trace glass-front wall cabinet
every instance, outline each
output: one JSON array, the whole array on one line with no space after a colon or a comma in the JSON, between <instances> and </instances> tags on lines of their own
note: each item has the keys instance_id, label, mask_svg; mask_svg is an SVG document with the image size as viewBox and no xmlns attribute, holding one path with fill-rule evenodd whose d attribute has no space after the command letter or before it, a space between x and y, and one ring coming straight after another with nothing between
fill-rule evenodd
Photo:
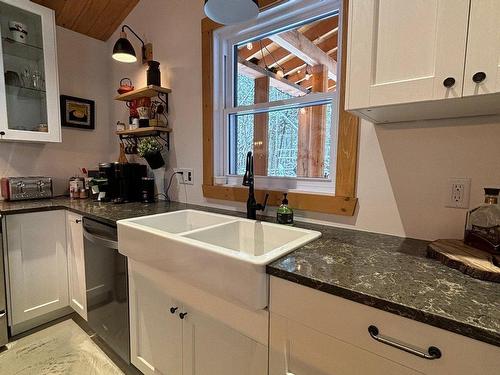
<instances>
[{"instance_id":1,"label":"glass-front wall cabinet","mask_svg":"<svg viewBox=\"0 0 500 375\"><path fill-rule=\"evenodd\" d=\"M0 140L55 142L61 141L57 68L55 37L55 23L53 11L26 0L0 0L0 25L1 43L0 52L1 56L0 63L2 74L0 78Z\"/></svg>"}]
</instances>

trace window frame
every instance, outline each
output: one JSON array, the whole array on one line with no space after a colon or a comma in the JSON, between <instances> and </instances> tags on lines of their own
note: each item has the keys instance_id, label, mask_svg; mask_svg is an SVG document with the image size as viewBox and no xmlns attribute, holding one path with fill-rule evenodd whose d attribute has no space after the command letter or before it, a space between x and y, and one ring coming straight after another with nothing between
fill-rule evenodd
<instances>
[{"instance_id":1,"label":"window frame","mask_svg":"<svg viewBox=\"0 0 500 375\"><path fill-rule=\"evenodd\" d=\"M229 130L229 125L234 116L269 112L283 109L309 107L316 105L332 105L331 134L336 140L337 131L338 105L338 96L336 91L323 93L310 93L304 96L270 102L241 106L237 106L237 63L237 45L244 45L250 41L260 40L267 35L275 34L281 30L289 30L337 14L340 6L339 0L330 0L320 3L309 0L298 0L299 5L292 3L286 4L262 14L257 21L239 25L222 27L214 31L214 90L217 98L214 103L214 130L216 135L214 139L214 148L219 151L215 154L214 169L216 176L222 180L226 177L226 183L236 181L231 174L230 161L231 156ZM263 175L256 176L256 184L263 189L301 190L313 193L318 192L335 192L335 173L331 173L330 177L324 178L271 176ZM330 161L336 160L336 147L330 147ZM292 178L296 180L296 188L290 183ZM278 178L283 178L280 185Z\"/></svg>"},{"instance_id":2,"label":"window frame","mask_svg":"<svg viewBox=\"0 0 500 375\"><path fill-rule=\"evenodd\" d=\"M229 113L233 113L236 109L245 111L244 107L235 108L233 98L223 85L214 86L220 81L213 78L222 74L234 85L234 70L228 69L226 61L214 61L214 56L232 56L234 50L221 52L220 48L225 48L220 42L221 37L229 41L228 46L244 42L245 38L251 36L252 25L248 23L244 33L237 31L235 27L224 28L205 17L202 21L202 58L203 92L203 194L207 198L237 201L247 201L247 188L236 186L215 185L215 179L229 170L225 156L227 144L225 134L227 127L223 126ZM339 70L340 82L335 93L313 93L308 95L307 102L331 100L333 96L338 103L333 112L338 111L337 133L337 147L331 147L336 151L335 164L336 173L331 192L302 192L294 190L289 193L290 204L298 209L350 216L354 215L357 203L355 191L357 160L359 119L344 111L345 89L345 58L346 40L347 0L337 0L342 2L339 18L339 53L340 68ZM318 6L316 0L298 0L283 4L289 12L300 14L303 20L312 19L319 14L331 13L335 4L335 0L323 2ZM277 22L271 18L275 13L271 10L259 17L259 36L269 27L269 32L280 28L280 22L289 27L292 14ZM258 199L262 199L265 193L270 193L269 205L280 205L283 188L263 189L258 177L256 193ZM293 98L284 101L252 105L245 109L251 112L267 110L270 106L277 108L292 105L305 100ZM228 37L227 33L234 33L234 37ZM284 8L280 7L278 11L282 12ZM221 174L220 165L224 166ZM224 106L228 102L231 106ZM221 140L226 143L221 145Z\"/></svg>"}]
</instances>

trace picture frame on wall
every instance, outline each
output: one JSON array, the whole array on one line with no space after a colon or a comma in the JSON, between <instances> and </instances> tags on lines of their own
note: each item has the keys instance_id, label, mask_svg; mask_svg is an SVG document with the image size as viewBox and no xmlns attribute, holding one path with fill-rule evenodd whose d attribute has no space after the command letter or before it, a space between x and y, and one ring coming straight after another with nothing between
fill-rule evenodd
<instances>
[{"instance_id":1,"label":"picture frame on wall","mask_svg":"<svg viewBox=\"0 0 500 375\"><path fill-rule=\"evenodd\" d=\"M60 95L61 121L61 125L64 127L69 127L82 129L95 130L95 101L66 95Z\"/></svg>"}]
</instances>

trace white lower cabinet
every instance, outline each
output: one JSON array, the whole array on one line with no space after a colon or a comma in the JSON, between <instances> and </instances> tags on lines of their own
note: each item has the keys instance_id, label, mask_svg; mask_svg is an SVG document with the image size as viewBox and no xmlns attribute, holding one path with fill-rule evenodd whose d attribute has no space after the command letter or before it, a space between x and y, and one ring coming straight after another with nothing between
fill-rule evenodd
<instances>
[{"instance_id":1,"label":"white lower cabinet","mask_svg":"<svg viewBox=\"0 0 500 375\"><path fill-rule=\"evenodd\" d=\"M267 363L268 349L237 331L212 318L189 307L183 309L189 313L184 317L183 328L183 375L267 375Z\"/></svg>"},{"instance_id":2,"label":"white lower cabinet","mask_svg":"<svg viewBox=\"0 0 500 375\"><path fill-rule=\"evenodd\" d=\"M182 374L182 324L177 314L180 307L178 303L164 293L160 287L138 274L129 275L130 338L131 344L131 360L134 366L145 374ZM169 311L174 308L174 315Z\"/></svg>"},{"instance_id":3,"label":"white lower cabinet","mask_svg":"<svg viewBox=\"0 0 500 375\"><path fill-rule=\"evenodd\" d=\"M10 323L14 326L56 311L68 306L68 286L66 232L66 218L64 210L10 215L6 217L6 235L9 285L10 289Z\"/></svg>"},{"instance_id":4,"label":"white lower cabinet","mask_svg":"<svg viewBox=\"0 0 500 375\"><path fill-rule=\"evenodd\" d=\"M87 320L86 284L85 275L84 242L83 237L83 220L82 216L68 211L66 215L67 243L68 272L69 290L69 302L71 307L82 317Z\"/></svg>"},{"instance_id":5,"label":"white lower cabinet","mask_svg":"<svg viewBox=\"0 0 500 375\"><path fill-rule=\"evenodd\" d=\"M131 360L132 364L145 374L180 375L267 375L267 347L242 334L236 330L169 296L167 290L143 274L134 271L129 261L129 285Z\"/></svg>"},{"instance_id":6,"label":"white lower cabinet","mask_svg":"<svg viewBox=\"0 0 500 375\"><path fill-rule=\"evenodd\" d=\"M416 374L441 375L445 374L462 375L480 374L485 375L496 375L500 366L500 348L390 313L271 276L270 321L270 353L269 357L270 375L357 375L361 374L386 375L396 374L401 375ZM378 341L371 337L367 327L374 325L379 329L379 336L406 346L424 353L432 346L439 348L442 355L439 359L426 359Z\"/></svg>"}]
</instances>

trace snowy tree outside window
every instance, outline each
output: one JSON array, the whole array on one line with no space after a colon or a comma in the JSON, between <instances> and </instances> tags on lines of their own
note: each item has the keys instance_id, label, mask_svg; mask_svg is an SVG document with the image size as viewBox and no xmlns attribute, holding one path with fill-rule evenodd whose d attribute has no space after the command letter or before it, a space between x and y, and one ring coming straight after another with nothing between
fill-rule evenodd
<instances>
[{"instance_id":1,"label":"snowy tree outside window","mask_svg":"<svg viewBox=\"0 0 500 375\"><path fill-rule=\"evenodd\" d=\"M297 156L298 152L299 108L269 111L268 132L268 176L297 177ZM237 175L243 175L245 171L246 152L253 150L254 114L236 116L236 125L234 130L235 144L234 150L235 154L235 171ZM238 73L237 94L237 106L254 105L255 84L253 79ZM324 177L330 178L331 162L330 158L332 140L331 128L332 112L332 104L327 104L326 109L326 133L324 169ZM269 102L293 98L291 95L271 86L269 90Z\"/></svg>"}]
</instances>

